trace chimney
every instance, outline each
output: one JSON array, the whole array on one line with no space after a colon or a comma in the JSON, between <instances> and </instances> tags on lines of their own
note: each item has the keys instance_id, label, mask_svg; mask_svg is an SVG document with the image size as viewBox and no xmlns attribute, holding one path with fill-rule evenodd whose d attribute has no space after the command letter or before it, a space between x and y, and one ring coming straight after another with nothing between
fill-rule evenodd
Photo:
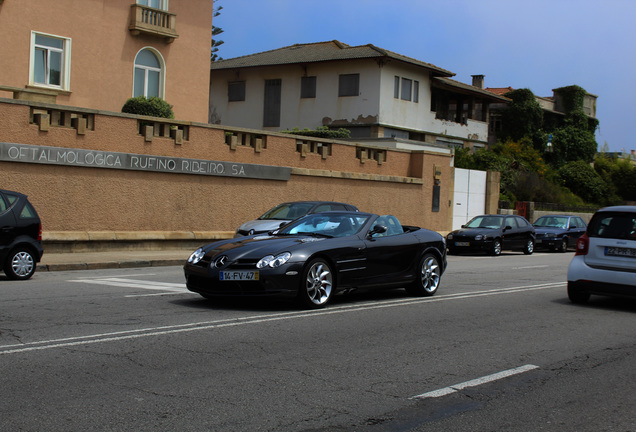
<instances>
[{"instance_id":1,"label":"chimney","mask_svg":"<svg viewBox=\"0 0 636 432\"><path fill-rule=\"evenodd\" d=\"M485 75L472 75L472 86L482 89L484 88L484 81Z\"/></svg>"}]
</instances>

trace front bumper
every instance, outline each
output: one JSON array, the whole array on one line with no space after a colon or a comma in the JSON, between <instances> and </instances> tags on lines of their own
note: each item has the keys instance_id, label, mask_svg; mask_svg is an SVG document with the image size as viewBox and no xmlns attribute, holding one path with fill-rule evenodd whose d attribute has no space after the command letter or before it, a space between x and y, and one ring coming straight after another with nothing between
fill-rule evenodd
<instances>
[{"instance_id":1,"label":"front bumper","mask_svg":"<svg viewBox=\"0 0 636 432\"><path fill-rule=\"evenodd\" d=\"M473 239L455 239L451 240L447 240L447 247L450 251L454 252L469 251L484 251L488 252L492 250L493 244L493 239L489 239L477 241Z\"/></svg>"},{"instance_id":2,"label":"front bumper","mask_svg":"<svg viewBox=\"0 0 636 432\"><path fill-rule=\"evenodd\" d=\"M293 297L297 295L300 284L302 264L288 263L275 269L269 268L259 270L259 279L254 281L232 281L220 280L219 269L194 265L186 263L184 270L187 289L207 297L242 297L246 296L265 297L270 296ZM232 269L223 269L227 271Z\"/></svg>"}]
</instances>

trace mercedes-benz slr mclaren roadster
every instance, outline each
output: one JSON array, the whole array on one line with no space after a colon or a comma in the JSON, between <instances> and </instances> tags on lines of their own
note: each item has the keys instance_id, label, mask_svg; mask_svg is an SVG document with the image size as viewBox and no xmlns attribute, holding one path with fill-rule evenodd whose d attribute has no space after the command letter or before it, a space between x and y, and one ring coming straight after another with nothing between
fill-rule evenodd
<instances>
[{"instance_id":1,"label":"mercedes-benz slr mclaren roadster","mask_svg":"<svg viewBox=\"0 0 636 432\"><path fill-rule=\"evenodd\" d=\"M334 295L359 289L384 289L404 287L409 294L416 296L432 296L437 290L446 265L446 240L438 233L417 227L401 225L396 217L388 215L383 216L359 212L325 212L305 216L269 233L219 241L197 249L186 262L184 268L187 288L207 298L242 296L272 296L295 297L306 308L320 308L326 306Z\"/></svg>"}]
</instances>

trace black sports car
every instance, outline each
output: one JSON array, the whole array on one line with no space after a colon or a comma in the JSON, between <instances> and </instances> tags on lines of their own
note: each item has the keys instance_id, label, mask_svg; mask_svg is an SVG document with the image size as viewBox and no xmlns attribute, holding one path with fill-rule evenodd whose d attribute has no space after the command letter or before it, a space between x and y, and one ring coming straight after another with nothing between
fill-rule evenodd
<instances>
[{"instance_id":1,"label":"black sports car","mask_svg":"<svg viewBox=\"0 0 636 432\"><path fill-rule=\"evenodd\" d=\"M191 255L184 267L187 288L207 298L219 296L279 296L296 297L305 306L311 308L325 307L335 293L363 289L405 287L410 294L418 296L431 296L437 291L446 263L445 239L438 233L412 226L402 226L395 216L382 216L359 212L325 212L308 215L294 221L275 231L265 234L219 241L200 248Z\"/></svg>"},{"instance_id":2,"label":"black sports car","mask_svg":"<svg viewBox=\"0 0 636 432\"><path fill-rule=\"evenodd\" d=\"M532 254L534 250L535 229L525 218L515 215L481 215L473 218L459 229L448 234L447 243L450 254L466 251L483 251L496 256L500 254L503 249L522 251L526 254Z\"/></svg>"}]
</instances>

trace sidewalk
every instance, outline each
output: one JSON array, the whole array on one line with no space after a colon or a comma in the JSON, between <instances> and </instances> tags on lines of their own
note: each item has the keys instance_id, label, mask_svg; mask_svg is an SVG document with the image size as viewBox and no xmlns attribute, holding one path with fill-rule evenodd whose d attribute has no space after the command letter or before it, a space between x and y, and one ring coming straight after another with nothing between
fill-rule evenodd
<instances>
[{"instance_id":1,"label":"sidewalk","mask_svg":"<svg viewBox=\"0 0 636 432\"><path fill-rule=\"evenodd\" d=\"M41 261L37 266L37 271L52 271L85 270L120 268L149 267L160 266L182 266L194 250L190 249L184 250L178 249L174 250L156 251L150 250L127 251L59 253L44 253Z\"/></svg>"}]
</instances>

